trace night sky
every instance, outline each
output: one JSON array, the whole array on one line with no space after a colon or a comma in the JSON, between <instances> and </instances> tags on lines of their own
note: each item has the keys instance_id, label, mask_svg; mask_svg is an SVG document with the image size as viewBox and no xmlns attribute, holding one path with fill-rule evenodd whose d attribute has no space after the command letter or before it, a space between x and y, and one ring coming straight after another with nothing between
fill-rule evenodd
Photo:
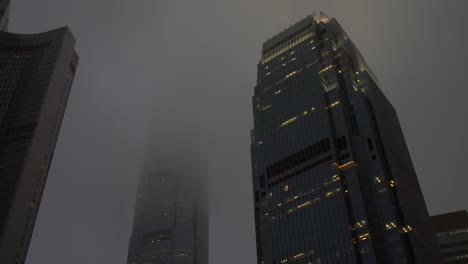
<instances>
[{"instance_id":1,"label":"night sky","mask_svg":"<svg viewBox=\"0 0 468 264\"><path fill-rule=\"evenodd\" d=\"M77 39L76 49L81 58L65 116L27 259L27 264L126 264L128 241L131 231L136 188L146 147L156 141L161 143L153 151L161 153L175 148L202 161L210 179L210 259L213 264L255 263L254 227L250 159L250 131L253 127L251 99L256 81L256 65L260 57L261 43L316 10L320 10L337 19L360 50L380 81L381 87L397 111L430 214L466 209L468 180L465 167L468 162L467 118L468 34L468 2L464 0L379 1L245 0L40 0L14 0L11 7L9 31L20 33L34 33L68 25Z\"/></svg>"}]
</instances>

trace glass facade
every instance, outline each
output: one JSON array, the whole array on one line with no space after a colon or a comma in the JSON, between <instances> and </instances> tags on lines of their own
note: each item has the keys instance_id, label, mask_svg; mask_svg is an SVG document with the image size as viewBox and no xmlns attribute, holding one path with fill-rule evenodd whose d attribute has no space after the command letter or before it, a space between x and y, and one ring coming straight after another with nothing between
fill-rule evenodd
<instances>
[{"instance_id":1,"label":"glass facade","mask_svg":"<svg viewBox=\"0 0 468 264\"><path fill-rule=\"evenodd\" d=\"M157 263L162 264L208 264L208 216L205 210L207 205L203 203L198 192L197 185L193 178L189 177L179 169L161 171L157 173L146 172L141 179L138 187L133 230L129 248L128 259L129 264Z\"/></svg>"},{"instance_id":2,"label":"glass facade","mask_svg":"<svg viewBox=\"0 0 468 264\"><path fill-rule=\"evenodd\" d=\"M263 43L262 56L258 66L257 84L253 95L254 128L251 132L251 149L254 195L257 256L259 264L308 263L439 263L436 243L425 204L395 111L381 91L377 80L358 50L335 19L330 19L321 12L306 18Z\"/></svg>"},{"instance_id":3,"label":"glass facade","mask_svg":"<svg viewBox=\"0 0 468 264\"><path fill-rule=\"evenodd\" d=\"M468 264L468 215L467 211L458 211L449 213L433 216L431 218L436 234L442 256L443 256L444 263L451 264Z\"/></svg>"},{"instance_id":4,"label":"glass facade","mask_svg":"<svg viewBox=\"0 0 468 264\"><path fill-rule=\"evenodd\" d=\"M78 61L78 57L74 50L75 39L67 27L39 34L23 35L0 32L0 196L0 260L6 264L24 262L37 215L65 109Z\"/></svg>"}]
</instances>

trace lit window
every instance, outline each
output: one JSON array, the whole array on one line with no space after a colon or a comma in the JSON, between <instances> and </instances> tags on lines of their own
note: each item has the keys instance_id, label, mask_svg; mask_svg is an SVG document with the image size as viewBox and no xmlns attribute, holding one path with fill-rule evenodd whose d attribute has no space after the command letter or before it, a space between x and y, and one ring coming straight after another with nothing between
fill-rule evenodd
<instances>
[{"instance_id":1,"label":"lit window","mask_svg":"<svg viewBox=\"0 0 468 264\"><path fill-rule=\"evenodd\" d=\"M296 117L294 117L282 123L280 127L282 127L286 126L295 121L299 118Z\"/></svg>"},{"instance_id":2,"label":"lit window","mask_svg":"<svg viewBox=\"0 0 468 264\"><path fill-rule=\"evenodd\" d=\"M328 66L323 69L318 72L321 73L322 73L331 69L335 66L334 65L330 65Z\"/></svg>"},{"instance_id":3,"label":"lit window","mask_svg":"<svg viewBox=\"0 0 468 264\"><path fill-rule=\"evenodd\" d=\"M365 233L365 234L359 236L360 241L361 240L365 240L369 238L370 238L370 237L369 233Z\"/></svg>"},{"instance_id":4,"label":"lit window","mask_svg":"<svg viewBox=\"0 0 468 264\"><path fill-rule=\"evenodd\" d=\"M287 185L285 185L283 189L284 189L285 192L288 192L289 190L289 186Z\"/></svg>"},{"instance_id":5,"label":"lit window","mask_svg":"<svg viewBox=\"0 0 468 264\"><path fill-rule=\"evenodd\" d=\"M385 224L386 230L390 230L397 227L395 223L393 222L389 222L391 223L387 223L386 226Z\"/></svg>"},{"instance_id":6,"label":"lit window","mask_svg":"<svg viewBox=\"0 0 468 264\"><path fill-rule=\"evenodd\" d=\"M331 104L330 105L329 107L331 108L339 104L341 102L337 101Z\"/></svg>"},{"instance_id":7,"label":"lit window","mask_svg":"<svg viewBox=\"0 0 468 264\"><path fill-rule=\"evenodd\" d=\"M261 109L260 111L263 111L268 109L272 106L270 105L268 105L262 108Z\"/></svg>"}]
</instances>

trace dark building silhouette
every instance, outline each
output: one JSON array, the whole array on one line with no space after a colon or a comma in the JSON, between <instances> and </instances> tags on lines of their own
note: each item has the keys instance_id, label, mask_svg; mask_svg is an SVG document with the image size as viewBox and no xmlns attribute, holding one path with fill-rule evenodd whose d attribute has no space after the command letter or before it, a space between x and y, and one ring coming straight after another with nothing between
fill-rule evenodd
<instances>
[{"instance_id":1,"label":"dark building silhouette","mask_svg":"<svg viewBox=\"0 0 468 264\"><path fill-rule=\"evenodd\" d=\"M52 159L60 128L78 61L78 57L74 50L75 40L68 28L64 27L40 34L24 35L0 32L0 263L4 264L19 263L24 263Z\"/></svg>"},{"instance_id":2,"label":"dark building silhouette","mask_svg":"<svg viewBox=\"0 0 468 264\"><path fill-rule=\"evenodd\" d=\"M182 163L181 166L168 169L150 170L146 169L143 173L138 186L135 210L133 230L130 242L127 264L208 264L208 202L197 179L197 171L183 168Z\"/></svg>"},{"instance_id":3,"label":"dark building silhouette","mask_svg":"<svg viewBox=\"0 0 468 264\"><path fill-rule=\"evenodd\" d=\"M432 216L431 219L435 230L441 253L443 257L444 263L451 264L468 264L468 215L467 211L458 211L449 213Z\"/></svg>"},{"instance_id":4,"label":"dark building silhouette","mask_svg":"<svg viewBox=\"0 0 468 264\"><path fill-rule=\"evenodd\" d=\"M258 264L310 263L314 264L337 263L440 263L437 246L424 200L395 110L379 88L379 83L365 62L361 54L335 19L330 19L321 13L308 17L268 40L263 45L253 100L254 128L251 132L251 148L254 194L257 251Z\"/></svg>"},{"instance_id":5,"label":"dark building silhouette","mask_svg":"<svg viewBox=\"0 0 468 264\"><path fill-rule=\"evenodd\" d=\"M8 0L0 0L0 31L6 31L8 27L9 13L9 9L10 1Z\"/></svg>"}]
</instances>

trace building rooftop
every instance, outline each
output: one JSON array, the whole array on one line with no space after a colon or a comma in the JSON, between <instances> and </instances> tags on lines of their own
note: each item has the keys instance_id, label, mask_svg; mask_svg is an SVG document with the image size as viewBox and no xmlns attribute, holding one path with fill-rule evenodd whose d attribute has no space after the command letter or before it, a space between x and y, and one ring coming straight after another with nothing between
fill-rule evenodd
<instances>
[{"instance_id":1,"label":"building rooftop","mask_svg":"<svg viewBox=\"0 0 468 264\"><path fill-rule=\"evenodd\" d=\"M456 229L468 227L468 212L465 210L461 210L463 211L459 211L431 216L431 218L434 228L436 232L442 232Z\"/></svg>"}]
</instances>

